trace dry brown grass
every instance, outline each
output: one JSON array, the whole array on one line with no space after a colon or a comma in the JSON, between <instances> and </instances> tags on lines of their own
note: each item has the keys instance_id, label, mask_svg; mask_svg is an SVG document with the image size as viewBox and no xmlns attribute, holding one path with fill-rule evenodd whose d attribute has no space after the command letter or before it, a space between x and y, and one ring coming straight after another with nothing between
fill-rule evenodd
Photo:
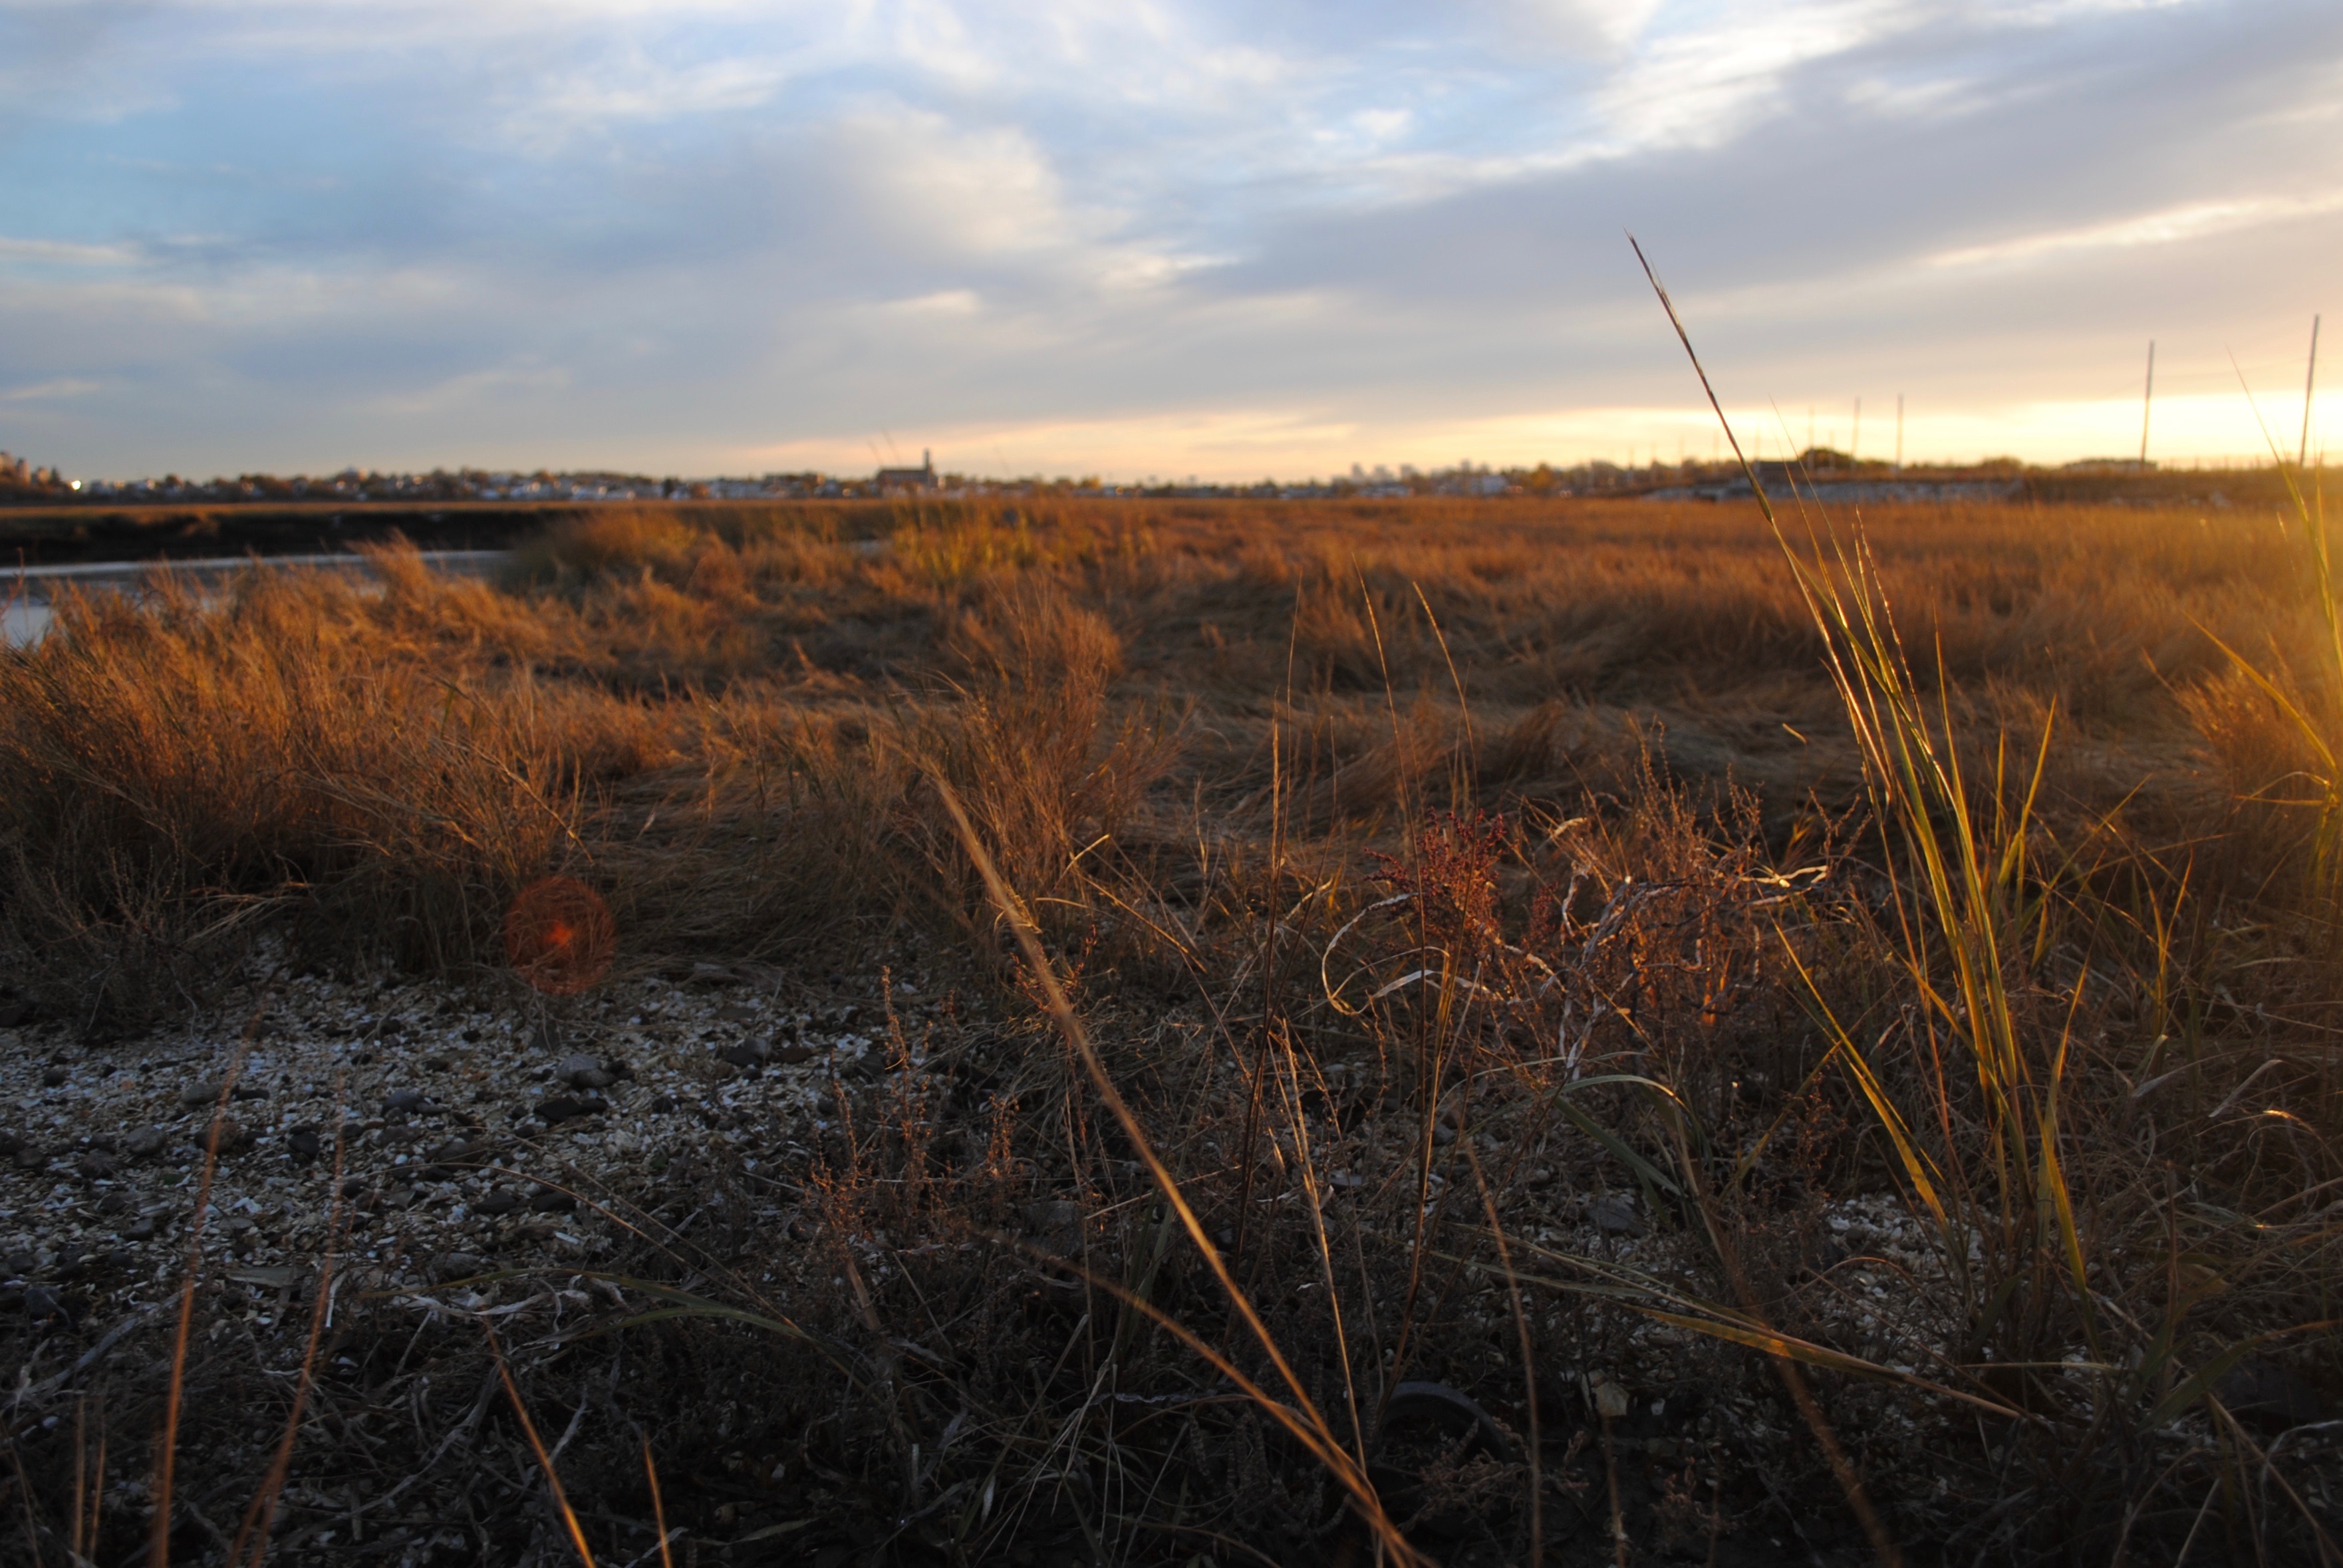
<instances>
[{"instance_id":1,"label":"dry brown grass","mask_svg":"<svg viewBox=\"0 0 2343 1568\"><path fill-rule=\"evenodd\" d=\"M2010 1024L2030 1062L2060 1058L2054 1144L2087 1248L2079 1291L2030 1254L1983 1266L1839 1231L1855 1197L1904 1212L1906 1171L1831 1050L1828 1009L1941 1170L1980 1172L1994 1123L1956 1061L1967 1025L1919 1005L1950 932L1902 890L1908 850L1874 819L1817 626L1761 520L1732 507L1463 503L940 505L898 514L881 549L864 514L599 513L531 545L505 590L442 583L388 556L386 593L256 575L223 605L80 606L41 648L0 658L0 829L7 940L50 997L122 1023L159 1015L226 944L270 928L327 960L478 966L511 890L553 869L597 884L619 913L628 964L749 956L870 968L907 944L962 974L975 1014L900 1041L894 1075L838 1092L822 1144L784 1181L799 1241L749 1240L763 1278L649 1242L637 1271L790 1319L809 1342L711 1325L613 1381L676 1476L747 1440L708 1422L764 1401L769 1437L834 1477L818 1507L906 1520L856 1544L867 1561L977 1562L1061 1538L1090 1560L1367 1559L1326 1478L1157 1320L1169 1316L1252 1378L1269 1375L1117 1121L1053 1035L938 787L1047 939L1118 1093L1326 1421L1415 1540L1446 1562L1523 1561L1534 1526L1556 1561L1612 1561L1614 1542L1770 1563L1863 1549L1825 1452L1835 1444L1915 1558L2167 1558L2211 1507L2227 1553L2313 1561L2332 1508L2308 1439L2277 1456L2207 1397L2227 1358L2252 1352L2335 1392L2334 1339L2299 1333L2340 1292L2333 892L2303 851L2320 829L2304 738L2212 638L2316 690L2321 626L2297 538L2263 515L1903 508L1865 519L1885 592L1995 864ZM1648 1309L1788 1336L1811 1361L1814 1441L1754 1350L1651 1319ZM1468 1393L1495 1424L1460 1447L1394 1392L1424 1378ZM636 1436L573 1450L568 1492L641 1487ZM1590 1214L1619 1203L1650 1231L1630 1259ZM571 1359L515 1371L550 1391L590 1376ZM709 1370L753 1342L758 1393ZM2046 720L2052 741L2032 817L2017 819Z\"/></svg>"}]
</instances>

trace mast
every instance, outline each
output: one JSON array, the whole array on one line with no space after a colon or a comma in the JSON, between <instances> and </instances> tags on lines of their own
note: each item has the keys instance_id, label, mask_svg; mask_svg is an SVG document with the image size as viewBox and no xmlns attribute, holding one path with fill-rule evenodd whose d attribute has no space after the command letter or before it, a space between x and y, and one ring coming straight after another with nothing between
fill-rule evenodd
<instances>
[{"instance_id":1,"label":"mast","mask_svg":"<svg viewBox=\"0 0 2343 1568\"><path fill-rule=\"evenodd\" d=\"M2315 314L2310 341L2301 436L2298 457L2298 469L2307 467L2308 438L2311 424L2320 317Z\"/></svg>"}]
</instances>

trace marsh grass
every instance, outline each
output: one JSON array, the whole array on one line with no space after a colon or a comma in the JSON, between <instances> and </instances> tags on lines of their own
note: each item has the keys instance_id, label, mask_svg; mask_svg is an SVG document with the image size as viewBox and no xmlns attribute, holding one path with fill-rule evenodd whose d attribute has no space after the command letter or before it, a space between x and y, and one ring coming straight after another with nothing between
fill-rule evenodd
<instances>
[{"instance_id":1,"label":"marsh grass","mask_svg":"<svg viewBox=\"0 0 2343 1568\"><path fill-rule=\"evenodd\" d=\"M2332 1532L2315 1447L2229 1412L2222 1379L2252 1357L2333 1391L2336 1253L2331 900L2313 850L2331 828L2321 752L2329 625L2302 554L2317 517L1896 509L1793 543L1743 509L1651 505L952 505L885 518L713 520L616 511L548 534L503 590L440 582L391 553L383 593L257 571L223 604L68 605L47 643L0 658L0 846L11 956L75 1027L134 1028L265 931L312 961L478 971L513 889L558 869L605 892L633 967L742 960L865 970L913 950L968 998L950 1021L893 1029L886 1074L831 1089L832 1115L778 1177L695 1168L686 1184L723 1242L672 1233L676 1196L655 1182L593 1196L636 1237L599 1339L506 1336L515 1411L576 1406L575 1445L537 1445L476 1410L447 1429L503 1465L431 1485L519 1504L554 1476L573 1503L493 1551L591 1550L608 1562L723 1533L705 1477L756 1453L793 1456L781 1551L835 1538L867 1561L984 1562L1037 1545L1088 1561L1620 1559L1648 1550L2147 1562L2210 1530L2231 1553L2309 1561ZM438 1431L374 1448L313 1419L291 1467L378 1488L428 1469ZM225 1417L205 1409L192 1449L235 1485ZM488 1368L470 1340L423 1358L443 1385ZM188 1372L206 1390L244 1376L226 1351ZM350 1401L417 1399L401 1369ZM1850 1213L1899 1219L1854 1241Z\"/></svg>"}]
</instances>

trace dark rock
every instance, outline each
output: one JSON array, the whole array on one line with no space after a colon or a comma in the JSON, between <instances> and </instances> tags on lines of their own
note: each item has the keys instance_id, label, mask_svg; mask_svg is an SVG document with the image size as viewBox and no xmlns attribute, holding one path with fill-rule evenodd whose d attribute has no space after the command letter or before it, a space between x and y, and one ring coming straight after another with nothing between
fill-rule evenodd
<instances>
[{"instance_id":1,"label":"dark rock","mask_svg":"<svg viewBox=\"0 0 2343 1568\"><path fill-rule=\"evenodd\" d=\"M147 1126L134 1130L124 1141L125 1148L133 1157L150 1158L161 1152L168 1141L167 1134L161 1128Z\"/></svg>"},{"instance_id":2,"label":"dark rock","mask_svg":"<svg viewBox=\"0 0 2343 1568\"><path fill-rule=\"evenodd\" d=\"M1447 1384L1434 1382L1413 1381L1398 1383L1388 1398L1378 1432L1379 1442L1405 1426L1426 1426L1470 1437L1473 1442L1503 1463L1515 1458L1514 1444L1506 1432L1475 1400Z\"/></svg>"},{"instance_id":3,"label":"dark rock","mask_svg":"<svg viewBox=\"0 0 2343 1568\"><path fill-rule=\"evenodd\" d=\"M408 1113L426 1108L429 1102L426 1091L417 1088L405 1088L394 1091L385 1099L384 1107L387 1113Z\"/></svg>"},{"instance_id":4,"label":"dark rock","mask_svg":"<svg viewBox=\"0 0 2343 1568\"><path fill-rule=\"evenodd\" d=\"M239 1148L246 1142L248 1136L245 1129L232 1119L221 1118L205 1129L198 1141L199 1145L206 1152L219 1155Z\"/></svg>"},{"instance_id":5,"label":"dark rock","mask_svg":"<svg viewBox=\"0 0 2343 1568\"><path fill-rule=\"evenodd\" d=\"M288 1150L293 1158L305 1161L317 1159L323 1151L323 1141L319 1130L313 1126L298 1126L288 1131L287 1140Z\"/></svg>"},{"instance_id":6,"label":"dark rock","mask_svg":"<svg viewBox=\"0 0 2343 1568\"><path fill-rule=\"evenodd\" d=\"M1596 1198L1588 1203L1585 1211L1586 1218L1604 1233L1639 1237L1648 1234L1649 1227L1638 1214L1633 1198L1614 1194Z\"/></svg>"},{"instance_id":7,"label":"dark rock","mask_svg":"<svg viewBox=\"0 0 2343 1568\"><path fill-rule=\"evenodd\" d=\"M265 1088L248 1083L239 1083L231 1090L230 1098L235 1101L251 1101L266 1099L268 1091Z\"/></svg>"},{"instance_id":8,"label":"dark rock","mask_svg":"<svg viewBox=\"0 0 2343 1568\"><path fill-rule=\"evenodd\" d=\"M0 1004L0 1028L14 1028L21 1026L32 1017L32 1010L28 1004L20 1000Z\"/></svg>"},{"instance_id":9,"label":"dark rock","mask_svg":"<svg viewBox=\"0 0 2343 1568\"><path fill-rule=\"evenodd\" d=\"M714 1016L719 1021L734 1022L752 1021L759 1015L756 1008L739 1002L728 1002L718 1008Z\"/></svg>"},{"instance_id":10,"label":"dark rock","mask_svg":"<svg viewBox=\"0 0 2343 1568\"><path fill-rule=\"evenodd\" d=\"M490 1145L484 1141L458 1139L450 1141L431 1151L426 1175L441 1178L455 1174L458 1169L475 1164L489 1151Z\"/></svg>"},{"instance_id":11,"label":"dark rock","mask_svg":"<svg viewBox=\"0 0 2343 1568\"><path fill-rule=\"evenodd\" d=\"M452 1066L451 1059L442 1056L433 1056L426 1059L423 1064L427 1070L437 1072L443 1072L450 1070Z\"/></svg>"},{"instance_id":12,"label":"dark rock","mask_svg":"<svg viewBox=\"0 0 2343 1568\"><path fill-rule=\"evenodd\" d=\"M521 1201L509 1191L498 1191L488 1194L472 1206L475 1212L491 1217L501 1217L516 1211L522 1207Z\"/></svg>"},{"instance_id":13,"label":"dark rock","mask_svg":"<svg viewBox=\"0 0 2343 1568\"><path fill-rule=\"evenodd\" d=\"M87 1182L111 1178L118 1172L119 1163L112 1154L94 1150L83 1156L76 1163L75 1173Z\"/></svg>"},{"instance_id":14,"label":"dark rock","mask_svg":"<svg viewBox=\"0 0 2343 1568\"><path fill-rule=\"evenodd\" d=\"M813 1060L817 1053L813 1048L800 1041L777 1046L772 1051L772 1060L784 1065L800 1065Z\"/></svg>"},{"instance_id":15,"label":"dark rock","mask_svg":"<svg viewBox=\"0 0 2343 1568\"><path fill-rule=\"evenodd\" d=\"M43 1070L42 1081L45 1087L62 1087L68 1082L70 1075L66 1069L57 1066L52 1066Z\"/></svg>"},{"instance_id":16,"label":"dark rock","mask_svg":"<svg viewBox=\"0 0 2343 1568\"><path fill-rule=\"evenodd\" d=\"M573 1193L548 1187L539 1190L531 1205L538 1212L560 1212L575 1211L578 1201Z\"/></svg>"},{"instance_id":17,"label":"dark rock","mask_svg":"<svg viewBox=\"0 0 2343 1568\"><path fill-rule=\"evenodd\" d=\"M1021 1216L1028 1232L1038 1247L1061 1256L1070 1256L1081 1251L1085 1227L1084 1215L1079 1203L1066 1200L1050 1200L1026 1204Z\"/></svg>"},{"instance_id":18,"label":"dark rock","mask_svg":"<svg viewBox=\"0 0 2343 1568\"><path fill-rule=\"evenodd\" d=\"M39 1256L31 1251L21 1250L9 1253L1 1266L9 1277L21 1279L36 1271L39 1266Z\"/></svg>"},{"instance_id":19,"label":"dark rock","mask_svg":"<svg viewBox=\"0 0 2343 1568\"><path fill-rule=\"evenodd\" d=\"M679 1103L673 1095L663 1093L654 1098L649 1108L651 1112L661 1114L673 1112L679 1109Z\"/></svg>"},{"instance_id":20,"label":"dark rock","mask_svg":"<svg viewBox=\"0 0 2343 1568\"><path fill-rule=\"evenodd\" d=\"M443 1282L470 1278L488 1271L491 1266L488 1260L461 1251L441 1253L432 1261L432 1271L436 1277Z\"/></svg>"},{"instance_id":21,"label":"dark rock","mask_svg":"<svg viewBox=\"0 0 2343 1568\"><path fill-rule=\"evenodd\" d=\"M23 1301L24 1309L28 1318L35 1322L46 1322L53 1319L61 1319L70 1323L71 1316L56 1292L45 1285L34 1284L26 1289Z\"/></svg>"},{"instance_id":22,"label":"dark rock","mask_svg":"<svg viewBox=\"0 0 2343 1568\"><path fill-rule=\"evenodd\" d=\"M180 1103L190 1108L197 1108L216 1103L221 1096L224 1086L221 1081L212 1080L194 1083L182 1090L179 1098Z\"/></svg>"},{"instance_id":23,"label":"dark rock","mask_svg":"<svg viewBox=\"0 0 2343 1568\"><path fill-rule=\"evenodd\" d=\"M365 1190L366 1184L362 1178L349 1177L341 1183L340 1196L346 1200L357 1198Z\"/></svg>"},{"instance_id":24,"label":"dark rock","mask_svg":"<svg viewBox=\"0 0 2343 1568\"><path fill-rule=\"evenodd\" d=\"M380 1197L380 1205L385 1208L402 1209L411 1205L416 1196L414 1190L410 1187L401 1184L386 1189Z\"/></svg>"},{"instance_id":25,"label":"dark rock","mask_svg":"<svg viewBox=\"0 0 2343 1568\"><path fill-rule=\"evenodd\" d=\"M608 1103L598 1096L588 1094L577 1096L557 1096L541 1102L535 1107L535 1113L550 1126L565 1121L587 1115L606 1112L608 1109Z\"/></svg>"},{"instance_id":26,"label":"dark rock","mask_svg":"<svg viewBox=\"0 0 2343 1568\"><path fill-rule=\"evenodd\" d=\"M2242 1422L2275 1431L2324 1421L2328 1415L2327 1402L2316 1388L2283 1366L2258 1358L2248 1358L2231 1369L2215 1382L2215 1397Z\"/></svg>"},{"instance_id":27,"label":"dark rock","mask_svg":"<svg viewBox=\"0 0 2343 1568\"><path fill-rule=\"evenodd\" d=\"M753 1070L762 1067L769 1056L769 1049L764 1040L751 1040L732 1043L719 1048L716 1053L719 1059L732 1066L745 1070Z\"/></svg>"},{"instance_id":28,"label":"dark rock","mask_svg":"<svg viewBox=\"0 0 2343 1568\"><path fill-rule=\"evenodd\" d=\"M11 1130L0 1131L0 1155L11 1155L25 1144L22 1135Z\"/></svg>"},{"instance_id":29,"label":"dark rock","mask_svg":"<svg viewBox=\"0 0 2343 1568\"><path fill-rule=\"evenodd\" d=\"M556 1077L569 1087L579 1090L596 1090L607 1088L613 1079L593 1057L578 1052L565 1058L557 1069Z\"/></svg>"},{"instance_id":30,"label":"dark rock","mask_svg":"<svg viewBox=\"0 0 2343 1568\"><path fill-rule=\"evenodd\" d=\"M99 1212L110 1215L126 1213L135 1210L136 1201L129 1193L117 1189L106 1192L96 1204Z\"/></svg>"},{"instance_id":31,"label":"dark rock","mask_svg":"<svg viewBox=\"0 0 2343 1568\"><path fill-rule=\"evenodd\" d=\"M121 1233L126 1240L138 1241L150 1240L156 1234L157 1227L155 1218L143 1216L126 1226Z\"/></svg>"},{"instance_id":32,"label":"dark rock","mask_svg":"<svg viewBox=\"0 0 2343 1568\"><path fill-rule=\"evenodd\" d=\"M47 1156L30 1143L20 1144L13 1152L12 1157L14 1162L19 1169L28 1171L38 1171L45 1168L47 1162Z\"/></svg>"}]
</instances>

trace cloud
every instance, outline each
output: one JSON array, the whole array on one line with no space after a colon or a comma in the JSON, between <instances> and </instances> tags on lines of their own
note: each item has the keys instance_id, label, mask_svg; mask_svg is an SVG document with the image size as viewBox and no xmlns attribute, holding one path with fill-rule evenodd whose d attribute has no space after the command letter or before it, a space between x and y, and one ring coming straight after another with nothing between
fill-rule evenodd
<instances>
[{"instance_id":1,"label":"cloud","mask_svg":"<svg viewBox=\"0 0 2343 1568\"><path fill-rule=\"evenodd\" d=\"M2343 211L2343 189L2306 196L2274 196L2198 203L2080 226L2026 234L1995 242L1944 251L1925 258L1926 266L1942 268L1972 267L2026 262L2066 252L2159 246Z\"/></svg>"},{"instance_id":2,"label":"cloud","mask_svg":"<svg viewBox=\"0 0 2343 1568\"><path fill-rule=\"evenodd\" d=\"M79 397L100 390L102 383L92 380L75 378L60 378L35 384L0 390L0 402L15 403L43 401Z\"/></svg>"},{"instance_id":3,"label":"cloud","mask_svg":"<svg viewBox=\"0 0 2343 1568\"><path fill-rule=\"evenodd\" d=\"M1837 403L1911 394L1916 438L1966 439L2030 408L2115 407L2150 335L2187 391L2231 343L2277 362L2343 231L2343 141L2334 136L2343 28L2330 4L1793 0L1764 8L1714 0L1470 0L1443 8L1389 0L665 3L206 2L116 11L75 45L130 107L96 118L53 100L0 107L0 178L17 196L0 259L0 337L26 385L89 384L70 400L29 403L46 457L85 472L610 460L667 472L738 462L864 464L872 437L998 446L1031 467L1121 462L1253 477L1269 459L1372 461L1634 441L1691 388L1620 235L1646 238L1735 396ZM2088 421L2043 413L2041 427L2091 434Z\"/></svg>"}]
</instances>

